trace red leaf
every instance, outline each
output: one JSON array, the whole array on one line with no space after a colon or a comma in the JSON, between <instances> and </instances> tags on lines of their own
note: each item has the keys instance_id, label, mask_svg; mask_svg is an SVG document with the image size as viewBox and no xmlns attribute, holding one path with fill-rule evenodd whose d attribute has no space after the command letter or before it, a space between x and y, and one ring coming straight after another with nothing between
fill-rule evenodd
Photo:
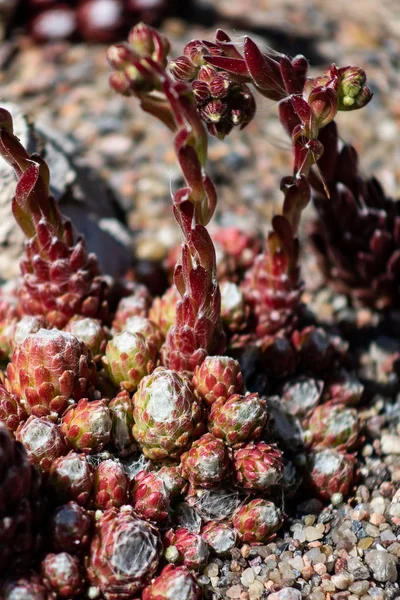
<instances>
[{"instance_id":1,"label":"red leaf","mask_svg":"<svg viewBox=\"0 0 400 600\"><path fill-rule=\"evenodd\" d=\"M242 77L246 77L246 79L249 79L249 72L244 59L240 57L236 58L229 57L223 56L213 56L207 55L203 58L207 63L217 68Z\"/></svg>"}]
</instances>

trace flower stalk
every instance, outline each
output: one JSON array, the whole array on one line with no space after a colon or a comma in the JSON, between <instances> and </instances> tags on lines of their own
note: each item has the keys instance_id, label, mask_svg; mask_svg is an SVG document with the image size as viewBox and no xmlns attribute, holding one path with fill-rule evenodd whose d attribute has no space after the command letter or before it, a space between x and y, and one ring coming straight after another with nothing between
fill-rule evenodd
<instances>
[{"instance_id":1,"label":"flower stalk","mask_svg":"<svg viewBox=\"0 0 400 600\"><path fill-rule=\"evenodd\" d=\"M220 293L216 278L216 260L214 247L206 227L213 215L217 199L215 187L205 171L207 155L207 133L197 110L192 89L184 81L176 81L167 70L168 41L149 26L140 24L133 28L126 43L118 44L109 48L108 59L114 70L110 78L110 84L118 92L138 98L143 109L156 117L170 128L175 134L174 147L186 184L174 194L173 201L174 216L180 227L183 235L183 243L180 261L175 268L174 282L182 298L177 306L176 321L169 331L162 352L163 363L174 370L191 372L209 354L222 353L226 344L220 320Z\"/></svg>"}]
</instances>

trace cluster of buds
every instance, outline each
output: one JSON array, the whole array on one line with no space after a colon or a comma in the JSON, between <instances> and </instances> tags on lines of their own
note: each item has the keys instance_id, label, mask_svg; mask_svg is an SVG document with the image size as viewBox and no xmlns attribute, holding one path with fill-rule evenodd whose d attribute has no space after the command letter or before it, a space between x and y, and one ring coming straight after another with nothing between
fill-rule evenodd
<instances>
[{"instance_id":1,"label":"cluster of buds","mask_svg":"<svg viewBox=\"0 0 400 600\"><path fill-rule=\"evenodd\" d=\"M301 213L311 199L311 190L309 180L310 170L313 165L318 165L324 151L320 132L331 123L339 110L352 110L366 106L372 95L365 83L366 77L362 69L351 67L337 68L334 64L320 77L307 80L308 61L301 55L292 59L272 52L264 53L251 38L245 37L243 44L243 56L225 32L218 30L214 42L196 41L187 45L185 54L171 64L174 76L194 81L192 85L203 90L204 82L198 82L199 73L212 72L214 80L229 91L230 87L252 85L257 92L271 100L278 102L279 117L284 129L292 137L293 157L293 175L282 178L281 189L284 195L282 214L274 217L264 253L258 257L252 270L248 271L244 288L247 302L252 306L256 321L255 330L258 339L274 335L278 332L289 333L294 329L302 291L302 285L298 264L299 249L297 234ZM201 107L198 114L207 122L208 113L204 114ZM221 134L213 127L210 133ZM252 102L252 117L256 110ZM248 105L244 102L245 111Z\"/></svg>"},{"instance_id":2,"label":"cluster of buds","mask_svg":"<svg viewBox=\"0 0 400 600\"><path fill-rule=\"evenodd\" d=\"M233 80L228 72L214 67L207 63L205 57L210 56L222 56L222 49L216 44L199 40L193 40L184 47L184 54L171 61L169 65L169 70L177 81L190 82L200 115L207 125L209 133L219 138L224 138L236 125L242 129L253 119L256 109L254 97L249 87L242 82Z\"/></svg>"}]
</instances>

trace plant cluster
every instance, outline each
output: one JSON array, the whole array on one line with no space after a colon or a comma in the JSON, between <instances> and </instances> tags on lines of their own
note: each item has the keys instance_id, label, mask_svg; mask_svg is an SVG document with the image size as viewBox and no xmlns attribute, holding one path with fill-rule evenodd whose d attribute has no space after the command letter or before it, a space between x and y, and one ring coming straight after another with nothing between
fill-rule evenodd
<instances>
[{"instance_id":1,"label":"plant cluster","mask_svg":"<svg viewBox=\"0 0 400 600\"><path fill-rule=\"evenodd\" d=\"M62 218L49 190L49 171L43 158L28 154L14 134L11 115L3 109L0 113L0 153L15 170L18 182L12 204L14 216L27 238L19 282L2 290L0 334L2 357L8 362L0 388L0 563L2 597L32 599L99 597L109 600L170 598L170 589L180 589L182 599L197 600L203 595L195 576L207 563L210 554L225 556L240 542L260 545L272 539L284 522L286 506L301 488L324 500L346 495L351 489L361 425L356 409L364 388L347 367L345 342L317 326L305 323L302 318L298 231L301 214L314 191L320 218L314 237L330 274L360 300L372 300L378 306L396 303L397 225L394 209L375 183L359 178L354 151L346 146L337 152L336 112L364 107L371 97L361 68L332 66L319 78L307 78L307 59L262 52L250 38L244 40L243 55L224 32L218 31L214 42L195 40L186 45L183 55L169 62L169 41L150 26L139 24L131 30L127 42L110 47L111 85L117 92L137 98L143 109L161 120L174 134L174 148L186 184L173 195L173 212L182 233L182 244L173 273L173 284L162 297L153 299L144 285L115 282L100 273L95 256L87 253L83 239L75 236L71 223ZM293 174L282 179L283 213L274 217L262 252L258 241L234 229L219 232L217 242L223 251L222 265L218 270L215 249L207 228L216 207L217 192L207 172L207 134L224 137L236 126L245 127L256 113L255 92L278 102L280 120L293 141ZM367 222L362 242L351 244L349 236L335 237L336 226L349 213L345 227L357 229ZM367 297L359 292L372 271L376 282ZM385 252L392 256L384 276L379 268Z\"/></svg>"}]
</instances>

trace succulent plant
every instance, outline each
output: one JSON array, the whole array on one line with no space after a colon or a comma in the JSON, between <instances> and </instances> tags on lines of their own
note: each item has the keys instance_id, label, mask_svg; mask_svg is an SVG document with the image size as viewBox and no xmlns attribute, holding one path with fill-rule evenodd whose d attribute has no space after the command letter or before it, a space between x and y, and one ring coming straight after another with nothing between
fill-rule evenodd
<instances>
[{"instance_id":1,"label":"succulent plant","mask_svg":"<svg viewBox=\"0 0 400 600\"><path fill-rule=\"evenodd\" d=\"M142 600L172 600L176 599L189 600L201 600L202 596L202 592L195 579L190 572L185 566L180 566L176 567L170 564L164 567L161 573L152 583L152 584L144 589L142 595Z\"/></svg>"},{"instance_id":2,"label":"succulent plant","mask_svg":"<svg viewBox=\"0 0 400 600\"><path fill-rule=\"evenodd\" d=\"M16 439L23 444L29 460L33 464L38 467L41 471L45 472L49 471L54 460L59 457L67 453L67 447L63 436L58 425L45 417L42 418L31 415L26 422L20 424L15 434Z\"/></svg>"},{"instance_id":3,"label":"succulent plant","mask_svg":"<svg viewBox=\"0 0 400 600\"><path fill-rule=\"evenodd\" d=\"M206 433L193 443L190 449L181 456L182 473L185 478L189 480L192 485L206 488L215 487L226 477L230 464L228 448L223 441L215 437L211 433Z\"/></svg>"},{"instance_id":4,"label":"succulent plant","mask_svg":"<svg viewBox=\"0 0 400 600\"><path fill-rule=\"evenodd\" d=\"M0 377L5 385L0 384L0 424L4 425L10 432L14 433L20 424L26 420L28 416L21 404L18 396L8 390L9 382L4 377Z\"/></svg>"},{"instance_id":5,"label":"succulent plant","mask_svg":"<svg viewBox=\"0 0 400 600\"><path fill-rule=\"evenodd\" d=\"M70 319L64 330L72 334L80 341L84 343L90 351L95 361L98 362L104 354L107 341L107 337L105 329L102 325L102 322L97 319L77 315Z\"/></svg>"},{"instance_id":6,"label":"succulent plant","mask_svg":"<svg viewBox=\"0 0 400 600\"><path fill-rule=\"evenodd\" d=\"M58 598L74 598L80 594L83 588L82 575L78 558L66 552L62 552L57 554L47 554L41 564L41 571L44 583L56 594Z\"/></svg>"},{"instance_id":7,"label":"succulent plant","mask_svg":"<svg viewBox=\"0 0 400 600\"><path fill-rule=\"evenodd\" d=\"M169 513L171 497L162 477L158 476L158 472L147 472L142 469L135 477L132 483L131 492L131 503L135 511L140 517L150 521L161 522L166 520Z\"/></svg>"},{"instance_id":8,"label":"succulent plant","mask_svg":"<svg viewBox=\"0 0 400 600\"><path fill-rule=\"evenodd\" d=\"M265 400L261 399L256 392L242 396L238 394L232 395L228 400L222 399L214 403L211 409L208 422L208 430L216 437L223 440L228 446L237 446L259 437L266 422L268 417Z\"/></svg>"},{"instance_id":9,"label":"succulent plant","mask_svg":"<svg viewBox=\"0 0 400 600\"><path fill-rule=\"evenodd\" d=\"M125 389L109 402L108 406L111 416L112 421L111 436L111 442L117 453L121 456L125 456L130 454L136 450L137 446L133 437L132 428L134 423L133 412L134 409L133 402L128 392Z\"/></svg>"},{"instance_id":10,"label":"succulent plant","mask_svg":"<svg viewBox=\"0 0 400 600\"><path fill-rule=\"evenodd\" d=\"M26 453L22 445L14 440L4 426L0 424L0 573L9 574L12 564L20 560L24 562L25 566L29 563L29 553L35 550L36 540L39 529L43 506L40 490L41 479L39 471L29 463Z\"/></svg>"},{"instance_id":11,"label":"succulent plant","mask_svg":"<svg viewBox=\"0 0 400 600\"><path fill-rule=\"evenodd\" d=\"M107 343L105 356L103 359L103 363L106 368L111 379L114 383L129 391L134 391L143 377L151 373L155 368L157 357L157 348L151 343L147 342L146 338L140 333L131 333L124 331L117 334Z\"/></svg>"},{"instance_id":12,"label":"succulent plant","mask_svg":"<svg viewBox=\"0 0 400 600\"><path fill-rule=\"evenodd\" d=\"M310 437L310 442L313 448L317 449L330 448L336 448L337 450L348 451L352 450L358 438L360 430L360 425L356 410L345 406L346 405L328 403L315 408L308 422L308 433Z\"/></svg>"},{"instance_id":13,"label":"succulent plant","mask_svg":"<svg viewBox=\"0 0 400 600\"><path fill-rule=\"evenodd\" d=\"M75 405L70 407L62 417L61 431L70 445L74 450L88 454L94 454L100 452L109 441L111 436L112 420L109 409L105 400L95 400L90 402L87 398L83 398Z\"/></svg>"},{"instance_id":14,"label":"succulent plant","mask_svg":"<svg viewBox=\"0 0 400 600\"><path fill-rule=\"evenodd\" d=\"M323 328L311 326L299 331L298 329L293 333L292 340L297 351L300 364L302 368L309 372L316 373L326 371L331 365L335 356L335 348L329 335Z\"/></svg>"},{"instance_id":15,"label":"succulent plant","mask_svg":"<svg viewBox=\"0 0 400 600\"><path fill-rule=\"evenodd\" d=\"M281 399L284 410L295 417L302 419L310 414L317 405L321 398L324 386L324 381L305 376L301 376L289 380L284 385L282 389Z\"/></svg>"},{"instance_id":16,"label":"succulent plant","mask_svg":"<svg viewBox=\"0 0 400 600\"><path fill-rule=\"evenodd\" d=\"M175 498L181 495L187 490L188 484L187 480L183 477L181 465L172 465L163 465L157 472L157 476L162 479L167 490L171 495L172 498Z\"/></svg>"},{"instance_id":17,"label":"succulent plant","mask_svg":"<svg viewBox=\"0 0 400 600\"><path fill-rule=\"evenodd\" d=\"M18 294L19 300L19 309L22 314L44 316L50 325L61 328L76 314L107 320L109 311L107 298L109 286L101 276L97 258L92 254L88 255L82 237L75 240L71 222L63 219L54 198L50 195L48 166L42 158L36 154L30 156L13 133L13 124L11 116L5 109L0 110L0 154L13 167L18 179L18 183L12 205L14 217L27 238L24 256L20 263L22 278Z\"/></svg>"},{"instance_id":18,"label":"succulent plant","mask_svg":"<svg viewBox=\"0 0 400 600\"><path fill-rule=\"evenodd\" d=\"M157 297L154 299L149 311L149 319L157 325L165 337L175 321L177 305L180 299L180 295L175 285L171 285L161 297Z\"/></svg>"},{"instance_id":19,"label":"succulent plant","mask_svg":"<svg viewBox=\"0 0 400 600\"><path fill-rule=\"evenodd\" d=\"M342 453L335 449L313 450L308 457L309 469L309 483L317 496L325 500L329 500L334 494L339 493L346 495L351 488L353 482L354 474L355 459L353 455Z\"/></svg>"},{"instance_id":20,"label":"succulent plant","mask_svg":"<svg viewBox=\"0 0 400 600\"><path fill-rule=\"evenodd\" d=\"M152 344L156 347L157 351L159 351L164 341L164 336L157 325L149 319L144 317L138 316L132 316L127 319L124 326L123 330L134 334L139 333L143 335L147 343Z\"/></svg>"},{"instance_id":21,"label":"succulent plant","mask_svg":"<svg viewBox=\"0 0 400 600\"><path fill-rule=\"evenodd\" d=\"M166 124L175 134L175 150L186 184L174 194L174 215L182 231L184 239L181 256L174 273L174 282L181 297L177 305L175 322L169 330L161 353L162 363L172 369L191 372L207 355L221 353L225 348L225 338L220 317L220 295L216 277L216 260L214 247L206 228L216 207L216 192L213 184L205 172L207 151L207 134L199 116L193 108L195 96L189 85L174 79L167 68L167 57L170 47L169 41L152 28L142 23L132 29L128 36L128 42L115 45L109 49L108 58L113 71L110 77L110 85L119 93L136 96L146 110Z\"/></svg>"},{"instance_id":22,"label":"succulent plant","mask_svg":"<svg viewBox=\"0 0 400 600\"><path fill-rule=\"evenodd\" d=\"M99 589L107 600L121 599L132 597L139 591L143 589L156 572L159 563L161 551L161 544L159 534L156 528L149 523L136 517L132 508L125 505L121 510L109 509L102 514L96 525L96 530L92 540L87 563L87 572L90 582Z\"/></svg>"},{"instance_id":23,"label":"succulent plant","mask_svg":"<svg viewBox=\"0 0 400 600\"><path fill-rule=\"evenodd\" d=\"M397 224L399 217L398 203L386 195L380 183L374 177L366 178L360 173L357 152L353 146L340 143L336 123L331 123L321 134L321 140L326 149L326 157L319 162L321 180L316 173L311 180L314 190L314 200L318 215L318 222L314 223L311 237L318 256L320 267L331 285L338 291L351 297L355 304L372 306L380 310L399 305L399 272L397 266L399 251ZM362 80L363 73L355 73L355 79Z\"/></svg>"},{"instance_id":24,"label":"succulent plant","mask_svg":"<svg viewBox=\"0 0 400 600\"><path fill-rule=\"evenodd\" d=\"M106 510L114 507L118 508L126 504L128 492L128 479L123 468L120 463L112 459L108 459L100 463L94 470L93 487L92 495L94 508L102 510Z\"/></svg>"},{"instance_id":25,"label":"succulent plant","mask_svg":"<svg viewBox=\"0 0 400 600\"><path fill-rule=\"evenodd\" d=\"M253 442L235 451L233 457L233 464L237 483L244 489L269 491L280 484L283 476L283 468L282 453L275 444L269 444L262 441L258 442Z\"/></svg>"},{"instance_id":26,"label":"succulent plant","mask_svg":"<svg viewBox=\"0 0 400 600\"><path fill-rule=\"evenodd\" d=\"M210 521L205 525L204 525L201 531L201 535L208 545L212 553L218 556L223 557L230 554L230 553L237 543L237 533L228 522L220 521Z\"/></svg>"},{"instance_id":27,"label":"succulent plant","mask_svg":"<svg viewBox=\"0 0 400 600\"><path fill-rule=\"evenodd\" d=\"M206 566L209 555L209 550L208 546L199 533L189 531L189 530L183 527L175 530L171 529L167 531L164 537L164 546L165 544L164 556L167 561L176 564L182 564L189 569L197 571Z\"/></svg>"},{"instance_id":28,"label":"succulent plant","mask_svg":"<svg viewBox=\"0 0 400 600\"><path fill-rule=\"evenodd\" d=\"M281 511L273 502L263 499L256 498L245 504L234 513L233 518L233 524L241 541L245 543L253 544L264 543L275 533L279 530L283 523L283 517Z\"/></svg>"},{"instance_id":29,"label":"succulent plant","mask_svg":"<svg viewBox=\"0 0 400 600\"><path fill-rule=\"evenodd\" d=\"M71 451L66 456L62 456L53 461L49 474L49 478L47 484L50 492L55 498L60 503L73 500L83 506L88 504L90 496L92 490L93 476L92 470L84 455Z\"/></svg>"},{"instance_id":30,"label":"succulent plant","mask_svg":"<svg viewBox=\"0 0 400 600\"><path fill-rule=\"evenodd\" d=\"M79 553L88 546L90 539L91 520L88 511L73 500L56 508L49 518L48 525L48 535L53 550L57 552L65 551L72 554Z\"/></svg>"},{"instance_id":31,"label":"succulent plant","mask_svg":"<svg viewBox=\"0 0 400 600\"><path fill-rule=\"evenodd\" d=\"M199 436L203 430L202 409L187 380L176 372L160 366L150 375L142 379L134 398L134 414L135 424L133 428L134 437L140 445L144 454L152 460L160 460L166 458L178 458L186 449L193 439Z\"/></svg>"},{"instance_id":32,"label":"succulent plant","mask_svg":"<svg viewBox=\"0 0 400 600\"><path fill-rule=\"evenodd\" d=\"M325 383L323 395L323 400L333 403L344 404L348 406L353 406L358 404L363 396L364 386L354 374L349 372L342 368L334 372L335 373L328 377Z\"/></svg>"},{"instance_id":33,"label":"succulent plant","mask_svg":"<svg viewBox=\"0 0 400 600\"><path fill-rule=\"evenodd\" d=\"M20 598L24 600L53 600L51 592L48 591L42 579L38 574L31 572L30 574L26 574L19 576L10 577L4 580L0 584L0 593L3 600L14 600Z\"/></svg>"},{"instance_id":34,"label":"succulent plant","mask_svg":"<svg viewBox=\"0 0 400 600\"><path fill-rule=\"evenodd\" d=\"M132 294L121 299L119 302L112 324L113 329L118 332L123 331L128 318L135 316L147 317L147 316L152 300L151 296L146 286L139 284L134 284L134 289Z\"/></svg>"},{"instance_id":35,"label":"succulent plant","mask_svg":"<svg viewBox=\"0 0 400 600\"><path fill-rule=\"evenodd\" d=\"M36 315L37 316L24 315L16 324L16 325L12 342L13 349L23 343L27 336L33 333L37 333L41 329L45 329L49 328L49 325L44 317Z\"/></svg>"},{"instance_id":36,"label":"succulent plant","mask_svg":"<svg viewBox=\"0 0 400 600\"><path fill-rule=\"evenodd\" d=\"M84 343L78 341L76 337L69 333L55 329L49 330L41 329L36 333L28 335L20 346L16 347L12 359L7 368L7 375L10 382L12 391L21 398L21 403L27 412L36 416L49 416L54 419L63 413L70 399L78 400L86 395L95 375L95 367L90 354Z\"/></svg>"},{"instance_id":37,"label":"succulent plant","mask_svg":"<svg viewBox=\"0 0 400 600\"><path fill-rule=\"evenodd\" d=\"M227 400L231 395L243 392L244 387L243 383L243 379L239 363L233 358L226 356L211 356L206 358L200 366L196 367L193 376L192 382L194 386L208 406L212 406L215 401L220 399Z\"/></svg>"}]
</instances>

